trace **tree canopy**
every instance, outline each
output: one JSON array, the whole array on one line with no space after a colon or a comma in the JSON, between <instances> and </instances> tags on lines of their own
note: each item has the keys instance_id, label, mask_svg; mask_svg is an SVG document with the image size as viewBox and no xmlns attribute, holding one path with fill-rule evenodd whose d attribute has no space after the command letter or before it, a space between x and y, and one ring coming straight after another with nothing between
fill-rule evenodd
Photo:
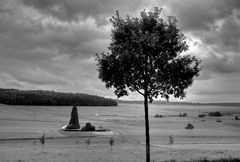
<instances>
[{"instance_id":1,"label":"tree canopy","mask_svg":"<svg viewBox=\"0 0 240 162\"><path fill-rule=\"evenodd\" d=\"M154 12L141 11L141 18L130 18L128 15L126 19L121 18L117 10L116 15L109 19L113 26L112 33L112 41L110 44L109 49L112 53L103 53L97 54L99 77L106 84L106 88L115 87L115 92L118 97L128 95L129 90L132 91L136 91L143 95L145 89L151 102L153 98L159 95L164 98L168 99L170 95L181 98L185 97L185 92L184 90L192 84L194 76L198 76L200 61L193 56L187 55L181 55L181 53L187 50L188 46L185 40L185 36L180 30L177 25L177 19L170 15L166 21L160 17L161 10L155 8Z\"/></svg>"}]
</instances>

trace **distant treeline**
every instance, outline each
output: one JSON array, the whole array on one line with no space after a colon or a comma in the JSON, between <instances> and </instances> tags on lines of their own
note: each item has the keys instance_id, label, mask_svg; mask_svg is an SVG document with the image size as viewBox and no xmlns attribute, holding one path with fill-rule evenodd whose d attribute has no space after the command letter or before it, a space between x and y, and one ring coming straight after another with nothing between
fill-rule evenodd
<instances>
[{"instance_id":1,"label":"distant treeline","mask_svg":"<svg viewBox=\"0 0 240 162\"><path fill-rule=\"evenodd\" d=\"M114 100L94 95L91 95L79 93L65 93L52 91L36 90L27 90L7 89L1 89L0 87L0 103L4 104L15 105L44 105L69 106L75 105L78 106L117 106L117 102Z\"/></svg>"}]
</instances>

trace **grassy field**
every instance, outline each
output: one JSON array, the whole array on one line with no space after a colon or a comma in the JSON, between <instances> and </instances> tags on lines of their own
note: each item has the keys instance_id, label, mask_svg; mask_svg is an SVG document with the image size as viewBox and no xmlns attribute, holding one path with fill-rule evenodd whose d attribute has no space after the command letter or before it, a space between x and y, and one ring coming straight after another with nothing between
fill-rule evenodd
<instances>
[{"instance_id":1,"label":"grassy field","mask_svg":"<svg viewBox=\"0 0 240 162\"><path fill-rule=\"evenodd\" d=\"M82 127L86 122L90 122L98 128L101 127L109 129L113 132L103 133L64 132L60 130L62 126L68 124L72 107L60 106L16 106L0 105L0 161L80 161L84 162L93 161L130 161L144 161L145 157L144 116L143 105L139 104L121 104L116 107L78 107L79 121ZM152 160L157 161L174 160L186 160L207 158L210 159L235 157L240 158L240 120L234 120L234 116L240 115L240 107L214 106L180 105L150 105L150 127ZM206 112L219 111L225 115L218 117L211 117L207 116L203 118L198 117L198 113L208 113ZM43 133L46 137L46 142L43 153L41 144L39 140ZM194 129L190 130L183 129L189 123L194 124ZM111 151L109 141L112 137L115 141ZM169 136L172 136L175 144L169 145ZM188 113L187 117L178 117L179 113ZM165 115L162 119L153 117L157 114ZM90 144L87 148L86 140L90 138ZM216 121L221 119L221 123Z\"/></svg>"}]
</instances>

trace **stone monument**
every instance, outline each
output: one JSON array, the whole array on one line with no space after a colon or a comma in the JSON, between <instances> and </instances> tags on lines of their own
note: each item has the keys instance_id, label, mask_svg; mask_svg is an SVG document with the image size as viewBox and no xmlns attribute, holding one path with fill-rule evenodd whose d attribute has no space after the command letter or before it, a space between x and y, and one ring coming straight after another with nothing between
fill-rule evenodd
<instances>
[{"instance_id":1,"label":"stone monument","mask_svg":"<svg viewBox=\"0 0 240 162\"><path fill-rule=\"evenodd\" d=\"M71 114L71 117L69 123L66 128L67 129L80 129L79 121L78 117L78 113L77 108L76 106L73 106Z\"/></svg>"}]
</instances>

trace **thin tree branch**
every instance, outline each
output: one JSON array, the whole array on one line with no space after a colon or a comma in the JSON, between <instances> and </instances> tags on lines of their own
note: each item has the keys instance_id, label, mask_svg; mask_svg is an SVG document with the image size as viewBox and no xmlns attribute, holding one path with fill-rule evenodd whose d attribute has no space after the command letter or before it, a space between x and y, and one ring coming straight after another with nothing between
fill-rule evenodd
<instances>
[{"instance_id":1,"label":"thin tree branch","mask_svg":"<svg viewBox=\"0 0 240 162\"><path fill-rule=\"evenodd\" d=\"M138 89L136 85L132 84L133 88L140 94L144 96L144 93L143 93Z\"/></svg>"},{"instance_id":2,"label":"thin tree branch","mask_svg":"<svg viewBox=\"0 0 240 162\"><path fill-rule=\"evenodd\" d=\"M144 96L144 92L143 94L140 90L134 88L137 92Z\"/></svg>"}]
</instances>

